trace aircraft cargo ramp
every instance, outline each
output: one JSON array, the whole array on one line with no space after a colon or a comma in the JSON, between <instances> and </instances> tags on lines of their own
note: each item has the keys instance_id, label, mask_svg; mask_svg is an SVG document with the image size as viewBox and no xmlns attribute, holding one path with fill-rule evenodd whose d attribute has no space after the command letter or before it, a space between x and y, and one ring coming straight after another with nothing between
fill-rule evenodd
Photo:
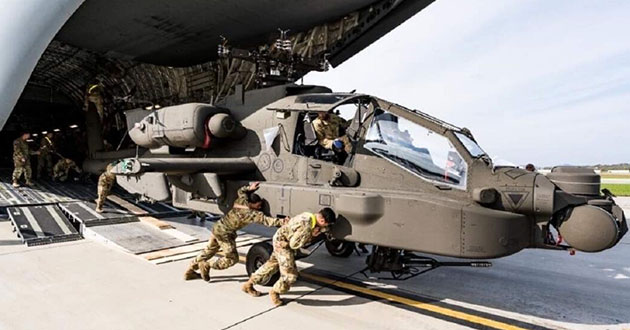
<instances>
[{"instance_id":1,"label":"aircraft cargo ramp","mask_svg":"<svg viewBox=\"0 0 630 330\"><path fill-rule=\"evenodd\" d=\"M13 188L9 175L0 175L0 214L5 214L11 221L15 232L26 246L41 245L82 239L87 236L114 245L132 253L141 253L184 245L196 239L175 230L169 225L156 218L188 214L188 211L175 208L165 203L137 202L133 196L114 188L114 195L106 202L103 213L95 212L96 185L92 183L63 183L44 181L36 182L33 187Z\"/></svg>"},{"instance_id":2,"label":"aircraft cargo ramp","mask_svg":"<svg viewBox=\"0 0 630 330\"><path fill-rule=\"evenodd\" d=\"M35 206L10 207L6 209L11 220L18 235L26 245L30 246L77 240L83 238L79 233L56 205L39 205Z\"/></svg>"}]
</instances>

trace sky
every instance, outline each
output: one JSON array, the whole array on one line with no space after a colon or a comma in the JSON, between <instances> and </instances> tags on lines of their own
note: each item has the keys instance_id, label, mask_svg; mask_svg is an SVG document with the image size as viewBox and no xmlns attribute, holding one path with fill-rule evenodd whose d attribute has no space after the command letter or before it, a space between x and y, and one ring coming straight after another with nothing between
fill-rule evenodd
<instances>
[{"instance_id":1,"label":"sky","mask_svg":"<svg viewBox=\"0 0 630 330\"><path fill-rule=\"evenodd\" d=\"M438 0L403 24L346 62L324 73L312 72L304 78L304 83L325 85L336 91L352 91L371 94L413 109L418 109L459 126L469 128L482 148L492 157L518 164L533 163L540 167L565 164L586 165L630 162L630 0L515 0L509 1L487 0Z\"/></svg>"}]
</instances>

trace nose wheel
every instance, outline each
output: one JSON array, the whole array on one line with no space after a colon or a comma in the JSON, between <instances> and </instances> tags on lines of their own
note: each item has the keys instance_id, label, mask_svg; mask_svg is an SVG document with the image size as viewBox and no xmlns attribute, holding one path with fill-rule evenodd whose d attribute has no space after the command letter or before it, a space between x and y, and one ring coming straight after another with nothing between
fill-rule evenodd
<instances>
[{"instance_id":1,"label":"nose wheel","mask_svg":"<svg viewBox=\"0 0 630 330\"><path fill-rule=\"evenodd\" d=\"M327 239L325 243L326 248L330 255L335 257L344 258L349 257L355 250L355 242L349 242L341 240L333 239Z\"/></svg>"},{"instance_id":2,"label":"nose wheel","mask_svg":"<svg viewBox=\"0 0 630 330\"><path fill-rule=\"evenodd\" d=\"M272 245L267 242L260 242L251 246L247 254L246 259L246 269L248 276L250 276L265 263L269 260L273 251ZM276 272L275 274L268 278L265 282L260 284L264 286L272 286L278 280L280 276L279 272Z\"/></svg>"}]
</instances>

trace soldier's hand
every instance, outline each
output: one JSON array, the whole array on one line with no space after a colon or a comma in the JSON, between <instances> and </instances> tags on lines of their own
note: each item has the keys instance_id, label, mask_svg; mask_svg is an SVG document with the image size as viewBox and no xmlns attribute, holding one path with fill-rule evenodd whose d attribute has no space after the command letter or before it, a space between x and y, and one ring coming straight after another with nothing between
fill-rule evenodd
<instances>
[{"instance_id":1,"label":"soldier's hand","mask_svg":"<svg viewBox=\"0 0 630 330\"><path fill-rule=\"evenodd\" d=\"M315 227L312 232L312 237L316 237L317 236L320 234L320 227Z\"/></svg>"},{"instance_id":2,"label":"soldier's hand","mask_svg":"<svg viewBox=\"0 0 630 330\"><path fill-rule=\"evenodd\" d=\"M20 158L22 163L25 163L26 161L27 160L23 157L21 158Z\"/></svg>"},{"instance_id":3,"label":"soldier's hand","mask_svg":"<svg viewBox=\"0 0 630 330\"><path fill-rule=\"evenodd\" d=\"M258 189L259 189L260 182L255 182L251 183L249 187L249 191L254 191Z\"/></svg>"},{"instance_id":4,"label":"soldier's hand","mask_svg":"<svg viewBox=\"0 0 630 330\"><path fill-rule=\"evenodd\" d=\"M282 223L283 225L288 223L291 219L290 217L286 217L282 219Z\"/></svg>"}]
</instances>

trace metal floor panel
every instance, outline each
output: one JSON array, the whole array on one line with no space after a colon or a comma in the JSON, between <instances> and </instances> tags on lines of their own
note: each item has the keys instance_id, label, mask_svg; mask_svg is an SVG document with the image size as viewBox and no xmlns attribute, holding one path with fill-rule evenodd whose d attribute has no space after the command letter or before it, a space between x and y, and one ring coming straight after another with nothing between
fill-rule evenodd
<instances>
[{"instance_id":1,"label":"metal floor panel","mask_svg":"<svg viewBox=\"0 0 630 330\"><path fill-rule=\"evenodd\" d=\"M80 223L86 227L106 225L139 221L136 216L125 210L106 205L102 213L95 212L95 202L74 202L60 203L59 206L62 211L73 221Z\"/></svg>"},{"instance_id":2,"label":"metal floor panel","mask_svg":"<svg viewBox=\"0 0 630 330\"><path fill-rule=\"evenodd\" d=\"M95 183L75 182L67 182L63 183L44 180L34 181L34 187L22 186L18 188L13 188L11 178L5 171L4 175L0 175L0 208L12 206L21 206L51 204L55 204L63 202L80 201L93 201L97 196L97 190ZM126 198L132 197L127 193L117 188L116 193Z\"/></svg>"},{"instance_id":3,"label":"metal floor panel","mask_svg":"<svg viewBox=\"0 0 630 330\"><path fill-rule=\"evenodd\" d=\"M81 194L77 194L73 192L79 185L75 184L54 184L43 181L35 183L33 187L23 186L16 188L13 187L10 179L3 177L0 180L0 207L15 206L25 206L34 205L53 204L81 199L86 196Z\"/></svg>"},{"instance_id":4,"label":"metal floor panel","mask_svg":"<svg viewBox=\"0 0 630 330\"><path fill-rule=\"evenodd\" d=\"M38 206L12 207L7 208L8 214L18 235L24 243L28 246L47 244L82 239L82 237L56 205L40 205Z\"/></svg>"},{"instance_id":5,"label":"metal floor panel","mask_svg":"<svg viewBox=\"0 0 630 330\"><path fill-rule=\"evenodd\" d=\"M80 182L69 182L63 183L44 180L35 181L33 187L22 186L18 188L13 187L10 175L5 172L0 175L0 209L8 207L40 205L64 203L81 201L91 203L97 198L97 189L95 184ZM184 214L189 212L188 210L178 209L166 203L160 202L153 203L136 201L136 198L118 187L114 187L111 192L137 206L146 212L141 214L161 217L166 216L174 216ZM114 209L120 209L113 202L107 201L104 206Z\"/></svg>"},{"instance_id":6,"label":"metal floor panel","mask_svg":"<svg viewBox=\"0 0 630 330\"><path fill-rule=\"evenodd\" d=\"M100 238L113 243L132 253L137 254L181 246L189 244L163 232L153 226L140 222L133 222L127 223L91 227L86 229L101 237Z\"/></svg>"}]
</instances>

